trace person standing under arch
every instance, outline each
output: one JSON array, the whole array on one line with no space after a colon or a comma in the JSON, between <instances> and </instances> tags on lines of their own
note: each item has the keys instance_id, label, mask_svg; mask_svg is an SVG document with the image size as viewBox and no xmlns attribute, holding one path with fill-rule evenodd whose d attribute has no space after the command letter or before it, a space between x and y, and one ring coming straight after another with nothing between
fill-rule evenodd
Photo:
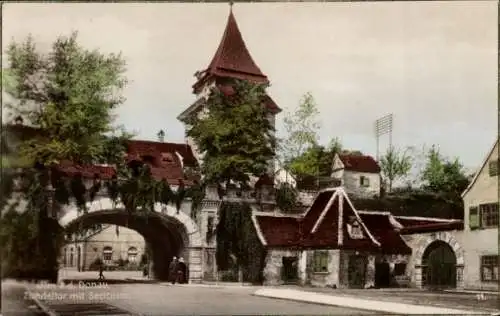
<instances>
[{"instance_id":1,"label":"person standing under arch","mask_svg":"<svg viewBox=\"0 0 500 316\"><path fill-rule=\"evenodd\" d=\"M170 264L169 265L169 278L171 283L174 284L176 283L177 275L177 267L178 263L177 261L177 257L174 256Z\"/></svg>"},{"instance_id":2,"label":"person standing under arch","mask_svg":"<svg viewBox=\"0 0 500 316\"><path fill-rule=\"evenodd\" d=\"M179 260L177 267L177 282L181 284L187 283L186 282L186 277L187 267L185 263L184 264L184 259L181 257Z\"/></svg>"}]
</instances>

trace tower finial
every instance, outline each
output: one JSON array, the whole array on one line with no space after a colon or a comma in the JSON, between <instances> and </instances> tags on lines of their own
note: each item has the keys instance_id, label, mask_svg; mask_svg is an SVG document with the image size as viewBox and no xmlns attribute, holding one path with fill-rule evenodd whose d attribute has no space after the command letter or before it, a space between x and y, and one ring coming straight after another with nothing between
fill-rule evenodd
<instances>
[{"instance_id":1,"label":"tower finial","mask_svg":"<svg viewBox=\"0 0 500 316\"><path fill-rule=\"evenodd\" d=\"M233 1L229 1L230 10L232 11L232 9L234 2Z\"/></svg>"}]
</instances>

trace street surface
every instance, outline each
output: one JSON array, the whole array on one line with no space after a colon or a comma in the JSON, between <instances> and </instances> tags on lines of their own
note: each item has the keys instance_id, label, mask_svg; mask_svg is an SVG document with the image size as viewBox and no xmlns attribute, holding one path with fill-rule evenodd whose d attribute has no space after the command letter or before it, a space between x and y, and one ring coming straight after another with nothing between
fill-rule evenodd
<instances>
[{"instance_id":1,"label":"street surface","mask_svg":"<svg viewBox=\"0 0 500 316\"><path fill-rule=\"evenodd\" d=\"M147 284L121 284L107 285L76 283L72 287L64 286L37 286L33 288L33 295L61 316L72 315L87 309L86 315L135 315L139 314L150 315L253 315L257 314L306 315L340 315L373 314L372 312L342 308L257 297L252 295L256 291L255 287L226 286Z\"/></svg>"},{"instance_id":2,"label":"street surface","mask_svg":"<svg viewBox=\"0 0 500 316\"><path fill-rule=\"evenodd\" d=\"M26 289L24 285L18 282L8 280L6 281L2 281L2 302L1 315L32 316L40 316L45 315L38 307L34 302L26 297Z\"/></svg>"}]
</instances>

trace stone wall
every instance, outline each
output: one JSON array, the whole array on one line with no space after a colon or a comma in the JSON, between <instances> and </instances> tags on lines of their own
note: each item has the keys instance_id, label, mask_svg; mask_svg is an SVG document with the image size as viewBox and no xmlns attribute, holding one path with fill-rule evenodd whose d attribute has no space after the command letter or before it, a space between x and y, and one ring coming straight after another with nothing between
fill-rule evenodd
<instances>
[{"instance_id":1,"label":"stone wall","mask_svg":"<svg viewBox=\"0 0 500 316\"><path fill-rule=\"evenodd\" d=\"M408 260L407 273L410 278L410 282L411 286L419 288L422 287L422 263L424 252L429 245L438 240L447 243L453 250L455 254L457 262L457 288L470 288L470 284L464 284L464 280L463 276L464 272L464 267L468 264L464 259L465 252L462 246L464 239L464 235L462 231L458 231L446 231L430 233L403 235L403 238L412 249L412 254Z\"/></svg>"},{"instance_id":2,"label":"stone wall","mask_svg":"<svg viewBox=\"0 0 500 316\"><path fill-rule=\"evenodd\" d=\"M297 196L298 202L299 202L303 205L308 206L312 205L313 202L318 193L318 191L302 191L302 190L298 192L298 198Z\"/></svg>"}]
</instances>

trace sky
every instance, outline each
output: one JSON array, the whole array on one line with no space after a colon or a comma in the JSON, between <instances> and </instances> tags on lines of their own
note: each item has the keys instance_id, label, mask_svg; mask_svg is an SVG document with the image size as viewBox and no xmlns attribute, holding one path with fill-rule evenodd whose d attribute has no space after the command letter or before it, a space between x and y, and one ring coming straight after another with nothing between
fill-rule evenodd
<instances>
[{"instance_id":1,"label":"sky","mask_svg":"<svg viewBox=\"0 0 500 316\"><path fill-rule=\"evenodd\" d=\"M277 116L278 136L284 136L282 120L286 112L292 112L298 105L302 95L310 91L318 104L321 142L325 143L337 136L345 147L376 156L374 121L387 114L394 114L392 142L396 147L438 145L443 154L450 157L459 157L466 167L474 169L479 166L492 145L498 133L497 88L497 1L433 1L429 2L297 3L235 3L233 12L252 57L272 82L268 93L284 111ZM194 73L207 67L219 44L230 8L227 3L3 3L2 52L11 40L22 41L31 33L41 50L47 50L57 37L78 31L80 44L90 49L98 49L104 53L122 53L126 60L129 85L122 91L127 101L118 109L116 122L137 133L137 138L155 140L159 129L165 130L167 141L184 142L184 127L175 117L196 100L191 87L195 80ZM388 147L388 135L380 139L380 153Z\"/></svg>"}]
</instances>

